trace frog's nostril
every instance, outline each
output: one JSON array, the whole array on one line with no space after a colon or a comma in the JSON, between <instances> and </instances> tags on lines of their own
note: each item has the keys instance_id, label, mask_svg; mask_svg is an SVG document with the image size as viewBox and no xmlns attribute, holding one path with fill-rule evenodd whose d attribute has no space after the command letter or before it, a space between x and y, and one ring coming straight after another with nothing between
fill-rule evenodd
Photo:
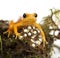
<instances>
[{"instance_id":1,"label":"frog's nostril","mask_svg":"<svg viewBox=\"0 0 60 58\"><path fill-rule=\"evenodd\" d=\"M26 14L24 12L23 17L24 18L26 18Z\"/></svg>"}]
</instances>

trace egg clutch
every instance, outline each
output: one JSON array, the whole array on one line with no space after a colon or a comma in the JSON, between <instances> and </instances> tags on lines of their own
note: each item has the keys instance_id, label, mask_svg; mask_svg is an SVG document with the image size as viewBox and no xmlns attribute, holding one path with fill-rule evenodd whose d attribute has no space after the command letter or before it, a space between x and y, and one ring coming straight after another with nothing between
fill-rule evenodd
<instances>
[{"instance_id":1,"label":"egg clutch","mask_svg":"<svg viewBox=\"0 0 60 58\"><path fill-rule=\"evenodd\" d=\"M43 42L43 47L45 47L45 44L47 43L43 29L41 28L40 24L36 22L36 17L37 17L37 14L36 13L30 14L29 13L25 13L23 14L23 17L18 20L17 22L10 21L9 26L8 26L8 29L4 32L4 34L8 33L8 38L11 35L11 33L14 33L15 37L17 39L17 38L20 38L20 39L24 37L30 37L31 36L32 39L33 37L37 39L36 37L38 34L39 33L39 35L41 35L41 36L39 36L40 37L42 36L41 40L42 39L42 42ZM27 28L23 29L23 32L18 32L18 30L21 26L24 26L25 27L27 26ZM41 43L39 41L35 41L31 39L32 42L34 42L35 44L32 44L34 45L37 44L37 42L38 42L38 44ZM33 29L36 27L38 30ZM23 36L21 36L23 34ZM40 31L40 32L39 32ZM24 34L23 34L24 33ZM37 35L36 35L37 34ZM40 39L39 40L40 40Z\"/></svg>"}]
</instances>

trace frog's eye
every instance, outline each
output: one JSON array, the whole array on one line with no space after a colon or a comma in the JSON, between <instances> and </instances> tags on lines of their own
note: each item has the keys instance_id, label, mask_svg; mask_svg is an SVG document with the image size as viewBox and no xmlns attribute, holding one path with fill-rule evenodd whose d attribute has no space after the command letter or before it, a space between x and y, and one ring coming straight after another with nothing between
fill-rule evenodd
<instances>
[{"instance_id":1,"label":"frog's eye","mask_svg":"<svg viewBox=\"0 0 60 58\"><path fill-rule=\"evenodd\" d=\"M24 12L23 17L24 18L26 18L26 14Z\"/></svg>"},{"instance_id":2,"label":"frog's eye","mask_svg":"<svg viewBox=\"0 0 60 58\"><path fill-rule=\"evenodd\" d=\"M37 15L38 14L34 13L34 16L37 17Z\"/></svg>"}]
</instances>

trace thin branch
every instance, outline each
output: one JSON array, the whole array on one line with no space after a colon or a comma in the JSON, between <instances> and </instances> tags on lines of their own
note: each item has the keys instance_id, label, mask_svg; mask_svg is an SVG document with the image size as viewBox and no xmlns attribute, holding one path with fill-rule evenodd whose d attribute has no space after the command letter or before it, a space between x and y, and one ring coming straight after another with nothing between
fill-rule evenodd
<instances>
[{"instance_id":1,"label":"thin branch","mask_svg":"<svg viewBox=\"0 0 60 58\"><path fill-rule=\"evenodd\" d=\"M60 31L60 29L48 29L51 30L56 30Z\"/></svg>"},{"instance_id":2,"label":"thin branch","mask_svg":"<svg viewBox=\"0 0 60 58\"><path fill-rule=\"evenodd\" d=\"M60 47L54 44L53 46L59 49L60 51Z\"/></svg>"}]
</instances>

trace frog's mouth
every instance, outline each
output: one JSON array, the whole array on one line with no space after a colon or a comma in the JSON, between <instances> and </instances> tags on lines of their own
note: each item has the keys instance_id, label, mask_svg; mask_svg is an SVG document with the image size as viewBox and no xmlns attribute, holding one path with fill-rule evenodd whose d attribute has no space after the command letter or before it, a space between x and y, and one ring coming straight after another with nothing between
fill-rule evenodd
<instances>
[{"instance_id":1,"label":"frog's mouth","mask_svg":"<svg viewBox=\"0 0 60 58\"><path fill-rule=\"evenodd\" d=\"M29 21L25 21L27 22L23 23L23 25L28 26L29 25L33 25L34 23Z\"/></svg>"}]
</instances>

